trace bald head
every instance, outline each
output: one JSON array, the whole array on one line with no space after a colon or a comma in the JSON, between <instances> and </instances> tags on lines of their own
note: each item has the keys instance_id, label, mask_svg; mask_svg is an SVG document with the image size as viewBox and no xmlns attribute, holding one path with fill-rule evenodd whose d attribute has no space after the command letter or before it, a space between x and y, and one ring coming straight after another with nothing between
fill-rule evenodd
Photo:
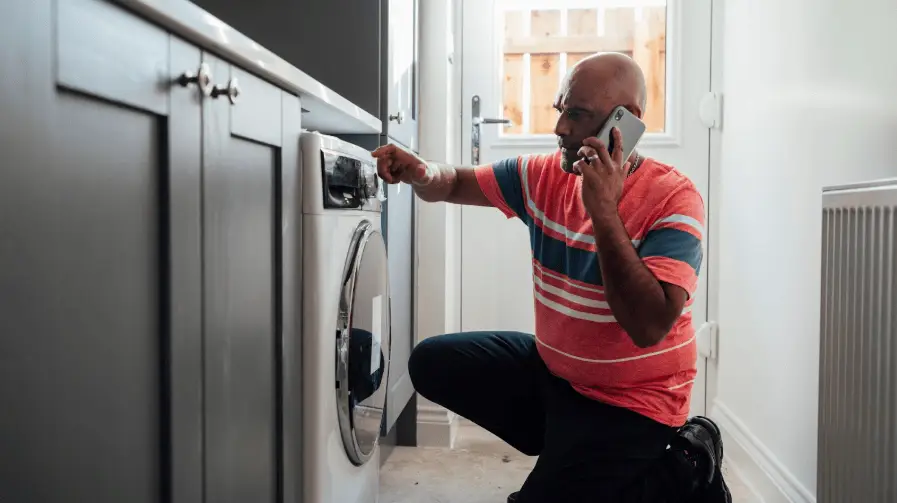
<instances>
[{"instance_id":1,"label":"bald head","mask_svg":"<svg viewBox=\"0 0 897 503\"><path fill-rule=\"evenodd\" d=\"M570 87L580 87L591 88L601 98L613 100L615 106L623 105L635 113L637 108L643 116L647 98L646 81L642 70L632 58L620 53L599 53L583 59L574 66L569 75Z\"/></svg>"},{"instance_id":2,"label":"bald head","mask_svg":"<svg viewBox=\"0 0 897 503\"><path fill-rule=\"evenodd\" d=\"M647 99L646 84L644 74L636 62L626 55L618 53L600 53L586 58L577 63L566 76L559 91L554 107L560 112L555 129L566 165L572 165L578 158L577 152L585 138L595 136L616 107L623 106L639 118L643 118Z\"/></svg>"}]
</instances>

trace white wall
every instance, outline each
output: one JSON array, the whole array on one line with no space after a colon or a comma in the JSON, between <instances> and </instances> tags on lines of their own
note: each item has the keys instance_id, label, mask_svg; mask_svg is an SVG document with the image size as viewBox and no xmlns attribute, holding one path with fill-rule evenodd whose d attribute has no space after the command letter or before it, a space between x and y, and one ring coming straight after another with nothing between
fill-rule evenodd
<instances>
[{"instance_id":1,"label":"white wall","mask_svg":"<svg viewBox=\"0 0 897 503\"><path fill-rule=\"evenodd\" d=\"M439 162L456 163L460 161L459 119L460 115L460 60L455 49L456 40L453 35L458 15L458 2L451 0L428 0L420 2L420 106L419 121L420 133L419 152L425 159ZM418 341L428 337L460 330L460 207L443 204L431 204L416 200L416 336ZM457 430L455 415L420 397L418 404L418 445L452 446Z\"/></svg>"},{"instance_id":2,"label":"white wall","mask_svg":"<svg viewBox=\"0 0 897 503\"><path fill-rule=\"evenodd\" d=\"M794 501L813 501L816 482L821 186L897 175L897 65L893 35L897 21L897 3L893 0L725 0L723 74L725 98L719 191L719 301L720 351L717 413L749 452Z\"/></svg>"}]
</instances>

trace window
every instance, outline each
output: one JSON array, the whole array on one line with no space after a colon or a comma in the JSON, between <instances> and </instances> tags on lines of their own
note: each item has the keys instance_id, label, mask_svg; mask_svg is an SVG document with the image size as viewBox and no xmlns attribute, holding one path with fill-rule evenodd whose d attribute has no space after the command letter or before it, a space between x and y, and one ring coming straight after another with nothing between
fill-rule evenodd
<instances>
[{"instance_id":1,"label":"window","mask_svg":"<svg viewBox=\"0 0 897 503\"><path fill-rule=\"evenodd\" d=\"M619 52L632 56L645 73L648 95L645 119L648 132L665 132L666 58L666 0L594 0L595 8L567 8L576 0L556 0L546 9L520 8L522 4L531 2L507 0L503 3L499 14L504 30L502 49L502 101L504 118L510 119L514 124L503 130L502 135L552 134L557 115L552 105L562 78L575 63L596 52Z\"/></svg>"}]
</instances>

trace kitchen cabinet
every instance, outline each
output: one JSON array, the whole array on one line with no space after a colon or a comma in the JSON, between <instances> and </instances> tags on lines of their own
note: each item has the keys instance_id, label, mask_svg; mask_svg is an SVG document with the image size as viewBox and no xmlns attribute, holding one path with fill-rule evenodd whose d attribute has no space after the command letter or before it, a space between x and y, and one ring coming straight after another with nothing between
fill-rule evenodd
<instances>
[{"instance_id":1,"label":"kitchen cabinet","mask_svg":"<svg viewBox=\"0 0 897 503\"><path fill-rule=\"evenodd\" d=\"M277 501L281 420L279 416L280 348L279 325L282 306L278 284L281 277L280 182L283 170L297 170L298 134L294 134L284 156L283 109L296 104L295 98L257 78L208 54L204 56L212 80L223 95L203 102L203 182L204 360L206 484L206 500L224 503Z\"/></svg>"},{"instance_id":2,"label":"kitchen cabinet","mask_svg":"<svg viewBox=\"0 0 897 503\"><path fill-rule=\"evenodd\" d=\"M418 148L418 115L419 93L418 56L419 41L418 0L382 0L385 9L384 16L387 22L383 24L385 54L383 54L385 84L384 88L385 102L384 134L393 140L416 152Z\"/></svg>"},{"instance_id":3,"label":"kitchen cabinet","mask_svg":"<svg viewBox=\"0 0 897 503\"><path fill-rule=\"evenodd\" d=\"M390 185L384 217L384 226L389 258L392 311L392 339L391 364L384 430L388 437L385 444L416 445L416 402L408 368L408 360L416 338L414 308L416 262L414 221L415 199L412 188L406 184ZM384 133L380 143L394 143L413 151L418 152L418 117L419 95L418 55L419 39L418 0L383 0L383 38L384 88Z\"/></svg>"},{"instance_id":4,"label":"kitchen cabinet","mask_svg":"<svg viewBox=\"0 0 897 503\"><path fill-rule=\"evenodd\" d=\"M391 141L413 151L418 151L418 119L419 97L418 54L419 41L418 0L339 0L335 3L330 0L258 0L252 3L223 0L195 0L197 4L275 52L289 62L310 72L311 76L345 95L382 119L382 134L342 134L340 138L370 149ZM413 224L414 198L409 186L402 189L391 186L383 218L384 233L392 238L387 238L392 295L392 352L385 428L391 431L414 393L407 371L407 360L414 342L413 305ZM414 430L398 437L415 438Z\"/></svg>"},{"instance_id":5,"label":"kitchen cabinet","mask_svg":"<svg viewBox=\"0 0 897 503\"><path fill-rule=\"evenodd\" d=\"M200 51L188 46L175 47L164 32L103 3L75 0L53 3L16 1L0 21L5 50L0 70L4 76L0 98L4 160L0 176L0 223L4 236L0 248L2 356L0 390L4 403L0 421L0 499L7 501L160 502L164 480L189 501L201 494L201 313L199 276L200 242L200 102L187 90L160 86L160 79L175 71L171 61L188 62L187 70L199 67Z\"/></svg>"},{"instance_id":6,"label":"kitchen cabinet","mask_svg":"<svg viewBox=\"0 0 897 503\"><path fill-rule=\"evenodd\" d=\"M419 71L418 66L419 41L418 0L259 0L252 2L236 2L229 0L194 0L197 4L262 45L269 48L289 63L305 70L313 77L382 120L382 135L414 151L418 150ZM320 130L327 135L338 131Z\"/></svg>"},{"instance_id":7,"label":"kitchen cabinet","mask_svg":"<svg viewBox=\"0 0 897 503\"><path fill-rule=\"evenodd\" d=\"M0 175L0 382L3 411L0 415L0 500L27 503L49 501L134 502L273 501L295 489L293 455L289 446L298 402L283 391L297 371L285 356L295 351L297 273L298 145L301 112L298 98L178 38L118 6L101 0L13 0L0 19L0 75L0 147L5 154Z\"/></svg>"}]
</instances>

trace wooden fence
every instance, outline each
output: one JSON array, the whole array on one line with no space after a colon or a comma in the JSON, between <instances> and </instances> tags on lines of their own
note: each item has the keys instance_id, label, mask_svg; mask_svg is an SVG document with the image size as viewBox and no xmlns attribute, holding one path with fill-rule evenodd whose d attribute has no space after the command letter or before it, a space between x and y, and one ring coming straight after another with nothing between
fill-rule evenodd
<instances>
[{"instance_id":1,"label":"wooden fence","mask_svg":"<svg viewBox=\"0 0 897 503\"><path fill-rule=\"evenodd\" d=\"M597 52L620 52L632 56L645 72L648 94L645 121L650 132L662 132L665 124L665 107L666 9L662 7L624 8L566 10L566 23L562 23L562 10L510 10L504 12L503 77L503 105L504 117L512 120L514 125L504 129L504 134L552 134L557 115L552 107L562 75L578 61Z\"/></svg>"}]
</instances>

